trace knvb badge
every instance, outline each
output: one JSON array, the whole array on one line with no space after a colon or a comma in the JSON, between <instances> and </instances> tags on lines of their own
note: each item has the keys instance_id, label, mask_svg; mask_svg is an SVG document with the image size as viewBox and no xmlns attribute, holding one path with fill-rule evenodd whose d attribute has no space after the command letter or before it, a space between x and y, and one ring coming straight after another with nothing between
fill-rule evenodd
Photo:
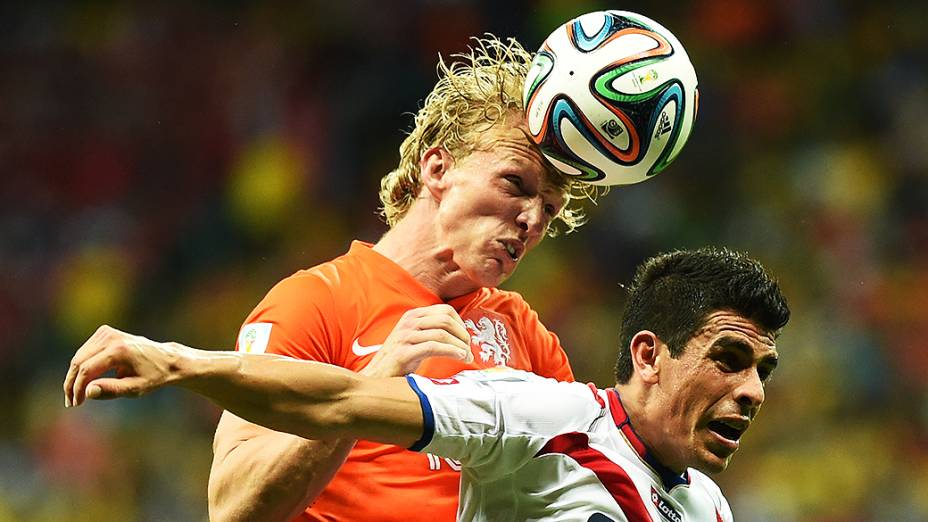
<instances>
[{"instance_id":1,"label":"knvb badge","mask_svg":"<svg viewBox=\"0 0 928 522\"><path fill-rule=\"evenodd\" d=\"M471 343L480 350L478 355L482 361L498 366L507 366L512 356L512 352L509 342L509 334L505 324L502 319L488 316L489 312L481 311L482 316L474 320L469 318L464 321L466 327L471 337Z\"/></svg>"}]
</instances>

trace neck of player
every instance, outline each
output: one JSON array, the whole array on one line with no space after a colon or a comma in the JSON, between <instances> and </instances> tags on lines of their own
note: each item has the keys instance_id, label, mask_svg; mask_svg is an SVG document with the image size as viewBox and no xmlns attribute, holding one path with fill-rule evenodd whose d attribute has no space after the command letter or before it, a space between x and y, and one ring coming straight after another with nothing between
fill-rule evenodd
<instances>
[{"instance_id":1,"label":"neck of player","mask_svg":"<svg viewBox=\"0 0 928 522\"><path fill-rule=\"evenodd\" d=\"M415 213L415 205L407 215L392 227L373 247L375 251L391 260L409 273L424 286L444 301L478 290L479 285L469 278L453 260L453 251L441 244L436 236L434 224L423 215Z\"/></svg>"},{"instance_id":2,"label":"neck of player","mask_svg":"<svg viewBox=\"0 0 928 522\"><path fill-rule=\"evenodd\" d=\"M673 451L662 446L660 442L666 439L664 432L665 426L659 419L664 418L657 412L651 410L663 407L649 394L653 393L653 389L636 384L634 376L629 383L616 385L615 387L621 398L624 409L635 432L645 445L649 453L660 463L675 474L682 475L686 470L688 466L677 458Z\"/></svg>"}]
</instances>

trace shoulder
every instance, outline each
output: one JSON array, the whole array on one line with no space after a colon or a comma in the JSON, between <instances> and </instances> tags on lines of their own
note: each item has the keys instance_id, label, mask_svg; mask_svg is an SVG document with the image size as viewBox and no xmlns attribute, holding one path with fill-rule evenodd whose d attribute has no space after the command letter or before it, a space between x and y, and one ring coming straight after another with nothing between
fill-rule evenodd
<instances>
[{"instance_id":1,"label":"shoulder","mask_svg":"<svg viewBox=\"0 0 928 522\"><path fill-rule=\"evenodd\" d=\"M345 286L352 286L353 274L357 274L356 268L359 262L356 256L346 254L336 258L308 268L302 269L281 280L271 289L270 293L289 296L295 299L311 300L317 298L320 292L329 294L344 290Z\"/></svg>"},{"instance_id":2,"label":"shoulder","mask_svg":"<svg viewBox=\"0 0 928 522\"><path fill-rule=\"evenodd\" d=\"M689 475L691 483L705 490L714 496L722 496L721 490L717 484L707 475L693 468L689 468L687 471Z\"/></svg>"},{"instance_id":3,"label":"shoulder","mask_svg":"<svg viewBox=\"0 0 928 522\"><path fill-rule=\"evenodd\" d=\"M727 500L716 482L707 475L697 470L690 468L688 471L692 485L701 489L706 495L710 497L723 521L733 520L732 512Z\"/></svg>"},{"instance_id":4,"label":"shoulder","mask_svg":"<svg viewBox=\"0 0 928 522\"><path fill-rule=\"evenodd\" d=\"M576 382L566 382L542 376L526 371L500 366L486 369L463 371L450 378L442 379L428 379L430 383L438 385L461 384L470 387L481 387L489 389L497 396L503 396L505 401L516 401L526 399L545 408L551 408L556 405L568 407L588 407L593 410L601 410L603 407L596 389L589 385Z\"/></svg>"},{"instance_id":5,"label":"shoulder","mask_svg":"<svg viewBox=\"0 0 928 522\"><path fill-rule=\"evenodd\" d=\"M516 437L522 441L518 444L543 444L546 437L569 431L586 431L592 422L608 413L604 403L600 402L596 390L579 383L562 382L519 370L499 367L490 369L465 371L445 379L431 379L413 375L408 376L411 385L424 404L429 404L427 411L436 412L434 418L448 426L439 430L447 436L476 430L482 433L492 432L512 442Z\"/></svg>"},{"instance_id":6,"label":"shoulder","mask_svg":"<svg viewBox=\"0 0 928 522\"><path fill-rule=\"evenodd\" d=\"M318 318L328 323L344 314L342 303L336 296L344 296L350 294L343 281L333 267L331 261L307 269L301 270L281 280L271 288L247 318L245 323L260 322L274 323L280 329L295 328L299 331L310 326Z\"/></svg>"},{"instance_id":7,"label":"shoulder","mask_svg":"<svg viewBox=\"0 0 928 522\"><path fill-rule=\"evenodd\" d=\"M470 382L504 382L523 383L543 387L558 384L556 380L540 376L531 372L503 366L494 367L474 370L465 370L454 376L459 379Z\"/></svg>"},{"instance_id":8,"label":"shoulder","mask_svg":"<svg viewBox=\"0 0 928 522\"><path fill-rule=\"evenodd\" d=\"M283 305L310 302L331 296L333 292L332 278L327 276L324 264L310 269L301 270L281 280L270 289L264 301Z\"/></svg>"}]
</instances>

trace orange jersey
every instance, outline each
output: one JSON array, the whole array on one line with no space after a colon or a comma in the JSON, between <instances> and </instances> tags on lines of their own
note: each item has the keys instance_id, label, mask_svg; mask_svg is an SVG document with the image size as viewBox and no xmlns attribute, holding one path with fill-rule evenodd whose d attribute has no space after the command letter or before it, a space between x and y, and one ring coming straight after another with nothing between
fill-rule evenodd
<instances>
[{"instance_id":1,"label":"orange jersey","mask_svg":"<svg viewBox=\"0 0 928 522\"><path fill-rule=\"evenodd\" d=\"M284 279L273 288L246 320L237 344L238 350L272 353L333 364L357 371L365 367L406 310L443 302L406 271L368 246L355 240L347 254ZM460 465L455 461L390 445L359 441L332 481L308 509L294 520L381 521L454 521L457 508ZM426 359L415 373L432 378L448 377L464 370L503 365L562 380L574 380L568 361L556 335L546 329L519 294L486 287L447 302L462 316L472 339L473 364L444 358Z\"/></svg>"}]
</instances>

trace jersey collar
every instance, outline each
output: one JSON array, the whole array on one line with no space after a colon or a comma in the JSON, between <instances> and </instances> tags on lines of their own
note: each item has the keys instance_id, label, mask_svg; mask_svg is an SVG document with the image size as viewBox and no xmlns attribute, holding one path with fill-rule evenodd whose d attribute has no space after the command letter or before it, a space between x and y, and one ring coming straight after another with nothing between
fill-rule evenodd
<instances>
[{"instance_id":1,"label":"jersey collar","mask_svg":"<svg viewBox=\"0 0 928 522\"><path fill-rule=\"evenodd\" d=\"M374 250L373 244L358 240L354 240L351 244L348 255L361 259L368 266L372 268L371 277L376 279L419 302L426 304L437 304L442 302L440 298L423 285L408 272L392 260Z\"/></svg>"},{"instance_id":2,"label":"jersey collar","mask_svg":"<svg viewBox=\"0 0 928 522\"><path fill-rule=\"evenodd\" d=\"M648 449L644 442L635 431L632 425L618 393L614 387L607 390L611 413L616 426L624 435L632 447L640 457L644 461L654 470L661 480L666 491L676 486L691 483L688 471L681 475L674 472L662 464Z\"/></svg>"},{"instance_id":3,"label":"jersey collar","mask_svg":"<svg viewBox=\"0 0 928 522\"><path fill-rule=\"evenodd\" d=\"M430 304L438 304L443 302L441 298L426 287L403 268L390 259L376 251L373 244L359 240L354 240L351 244L348 254L359 258L377 270L375 277L379 280L419 302ZM452 306L462 314L468 310L468 306L487 296L492 291L487 288L479 288L471 292L445 301L444 302Z\"/></svg>"}]
</instances>

